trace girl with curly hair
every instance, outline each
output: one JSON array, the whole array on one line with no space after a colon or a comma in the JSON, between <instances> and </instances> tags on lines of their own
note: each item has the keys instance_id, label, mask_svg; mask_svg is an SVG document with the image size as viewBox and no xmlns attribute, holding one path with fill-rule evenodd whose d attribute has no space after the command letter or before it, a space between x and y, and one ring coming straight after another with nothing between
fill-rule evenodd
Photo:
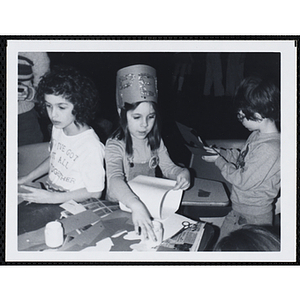
<instances>
[{"instance_id":1,"label":"girl with curly hair","mask_svg":"<svg viewBox=\"0 0 300 300\"><path fill-rule=\"evenodd\" d=\"M54 204L55 203L62 203L72 199L80 202L92 197L96 198L100 197L104 188L105 179L104 160L104 146L100 141L93 129L89 125L93 118L95 113L98 100L98 93L92 81L74 69L65 67L57 67L43 77L40 82L36 93L36 97L38 105L42 110L46 111L53 125L49 153L49 157L45 160L35 169L26 176L19 178L18 183L30 193L19 193L20 197L29 202ZM48 178L45 185L46 189L39 189L23 185L30 183L48 172Z\"/></svg>"}]
</instances>

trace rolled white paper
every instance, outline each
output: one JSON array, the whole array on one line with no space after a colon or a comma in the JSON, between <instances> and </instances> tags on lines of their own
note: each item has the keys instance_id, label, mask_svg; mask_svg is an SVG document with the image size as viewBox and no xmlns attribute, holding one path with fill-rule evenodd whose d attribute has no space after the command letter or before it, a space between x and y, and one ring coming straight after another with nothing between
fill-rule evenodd
<instances>
[{"instance_id":1,"label":"rolled white paper","mask_svg":"<svg viewBox=\"0 0 300 300\"><path fill-rule=\"evenodd\" d=\"M60 222L56 221L48 222L45 228L45 242L47 246L52 248L56 248L62 245L63 243L63 230L62 225Z\"/></svg>"},{"instance_id":2,"label":"rolled white paper","mask_svg":"<svg viewBox=\"0 0 300 300\"><path fill-rule=\"evenodd\" d=\"M165 219L177 211L181 202L183 190L173 190L174 186L176 185L176 181L172 180L140 175L128 182L128 184L132 190L140 199L146 206L149 211L151 215L154 219ZM122 210L131 212L132 211L120 202L120 207Z\"/></svg>"}]
</instances>

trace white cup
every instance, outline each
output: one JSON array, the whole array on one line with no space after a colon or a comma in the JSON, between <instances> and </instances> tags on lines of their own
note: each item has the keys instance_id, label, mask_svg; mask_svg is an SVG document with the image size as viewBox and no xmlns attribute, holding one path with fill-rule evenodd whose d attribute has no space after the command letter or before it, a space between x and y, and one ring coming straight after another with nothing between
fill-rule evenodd
<instances>
[{"instance_id":1,"label":"white cup","mask_svg":"<svg viewBox=\"0 0 300 300\"><path fill-rule=\"evenodd\" d=\"M62 225L60 222L56 221L48 222L45 228L45 242L48 247L52 248L56 248L62 245L63 243L63 230Z\"/></svg>"}]
</instances>

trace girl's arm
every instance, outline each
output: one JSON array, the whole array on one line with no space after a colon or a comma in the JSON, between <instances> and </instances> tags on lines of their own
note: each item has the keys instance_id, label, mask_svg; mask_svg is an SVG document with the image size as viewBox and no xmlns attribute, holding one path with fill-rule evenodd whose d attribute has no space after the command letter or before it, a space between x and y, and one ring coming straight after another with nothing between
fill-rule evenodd
<instances>
[{"instance_id":1,"label":"girl's arm","mask_svg":"<svg viewBox=\"0 0 300 300\"><path fill-rule=\"evenodd\" d=\"M19 178L18 180L18 184L22 184L31 182L36 179L49 172L50 166L50 156L49 156L39 165L32 171L27 175Z\"/></svg>"},{"instance_id":2,"label":"girl's arm","mask_svg":"<svg viewBox=\"0 0 300 300\"><path fill-rule=\"evenodd\" d=\"M107 181L108 196L114 201L120 201L129 208L132 203L140 200L136 194L135 195L128 185L126 179L126 172L123 167L124 163L123 161L124 159L125 148L122 142L118 140L108 140L105 150L106 169Z\"/></svg>"},{"instance_id":3,"label":"girl's arm","mask_svg":"<svg viewBox=\"0 0 300 300\"><path fill-rule=\"evenodd\" d=\"M161 143L160 147L158 151L159 159L159 166L161 169L164 176L165 177L171 179L176 180L176 184L174 188L175 189L183 189L183 190L187 189L190 185L190 174L188 169L180 167L173 163L173 162L169 156L167 149L164 144L162 140Z\"/></svg>"},{"instance_id":4,"label":"girl's arm","mask_svg":"<svg viewBox=\"0 0 300 300\"><path fill-rule=\"evenodd\" d=\"M154 240L156 239L153 231L153 227L150 214L147 208L139 198L130 188L126 181L126 177L125 172L123 166L123 162L125 150L121 142L117 140L109 140L106 145L105 156L106 160L107 182L107 189L108 195L110 199L115 201L122 202L126 206L132 211L132 220L135 228L135 232L139 234L141 229L142 234L145 238L150 237Z\"/></svg>"},{"instance_id":5,"label":"girl's arm","mask_svg":"<svg viewBox=\"0 0 300 300\"><path fill-rule=\"evenodd\" d=\"M177 175L176 180L176 184L174 188L174 190L180 189L185 190L189 188L190 184L190 174L188 169L184 168L183 168L181 172Z\"/></svg>"},{"instance_id":6,"label":"girl's arm","mask_svg":"<svg viewBox=\"0 0 300 300\"><path fill-rule=\"evenodd\" d=\"M144 204L135 193L133 193L129 186L125 181L123 176L112 176L108 181L108 194L112 199L122 203L131 210L132 214L132 219L135 229L136 234L142 234L146 238L150 237L153 240L157 240L153 230L153 224L152 226L151 216L147 208ZM109 168L107 165L107 171Z\"/></svg>"},{"instance_id":7,"label":"girl's arm","mask_svg":"<svg viewBox=\"0 0 300 300\"><path fill-rule=\"evenodd\" d=\"M55 204L62 203L68 201L72 199L76 201L76 202L80 202L90 198L100 198L102 193L103 192L88 192L86 188L82 188L77 190L66 192L51 192L46 190L25 186L21 187L29 191L29 193L19 193L18 196L22 197L25 201L38 203L49 204Z\"/></svg>"}]
</instances>

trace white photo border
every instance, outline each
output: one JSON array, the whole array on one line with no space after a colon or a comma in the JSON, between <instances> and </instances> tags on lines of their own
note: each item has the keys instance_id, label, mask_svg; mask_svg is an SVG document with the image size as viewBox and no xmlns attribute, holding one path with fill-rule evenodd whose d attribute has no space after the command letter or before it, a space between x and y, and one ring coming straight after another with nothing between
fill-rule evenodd
<instances>
[{"instance_id":1,"label":"white photo border","mask_svg":"<svg viewBox=\"0 0 300 300\"><path fill-rule=\"evenodd\" d=\"M296 201L296 155L297 97L296 93L297 77L297 48L294 40L212 40L92 40L20 40L7 40L7 95L6 170L6 262L95 262L99 263L108 262L152 262L156 263L163 262L171 263L186 262L200 263L243 262L296 262L296 214L297 210ZM17 103L11 100L17 98L16 80L17 76L17 54L21 51L74 52L191 52L281 52L281 58L281 174L282 183L281 194L281 252L253 253L197 252L193 253L133 252L90 252L86 253L82 252L22 252L17 250L17 228L16 224L17 216Z\"/></svg>"}]
</instances>

